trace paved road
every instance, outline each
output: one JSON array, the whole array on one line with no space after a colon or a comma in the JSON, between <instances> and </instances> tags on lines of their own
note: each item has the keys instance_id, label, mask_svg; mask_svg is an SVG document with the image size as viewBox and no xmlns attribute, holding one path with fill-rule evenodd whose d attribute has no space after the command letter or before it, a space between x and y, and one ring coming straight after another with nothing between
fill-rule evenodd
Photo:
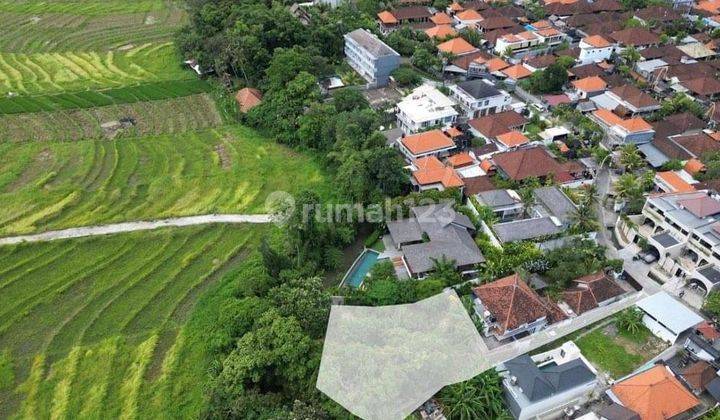
<instances>
[{"instance_id":1,"label":"paved road","mask_svg":"<svg viewBox=\"0 0 720 420\"><path fill-rule=\"evenodd\" d=\"M27 242L39 242L82 237L103 235L136 231L151 230L166 227L178 227L222 223L250 223L259 224L272 222L271 216L266 214L256 214L252 215L240 214L212 214L210 215L203 215L173 218L150 221L141 221L72 228L61 230L51 231L35 234L0 238L0 245L6 245Z\"/></svg>"}]
</instances>

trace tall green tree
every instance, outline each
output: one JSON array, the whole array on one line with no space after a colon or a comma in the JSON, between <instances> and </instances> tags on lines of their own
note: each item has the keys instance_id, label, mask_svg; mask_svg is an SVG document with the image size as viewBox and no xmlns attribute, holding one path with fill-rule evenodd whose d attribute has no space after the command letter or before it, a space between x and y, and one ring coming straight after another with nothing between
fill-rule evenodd
<instances>
[{"instance_id":1,"label":"tall green tree","mask_svg":"<svg viewBox=\"0 0 720 420\"><path fill-rule=\"evenodd\" d=\"M501 379L495 370L489 370L467 381L454 384L443 388L437 396L438 400L443 408L443 412L448 419L455 420L492 419L498 420L511 418L505 407L502 388Z\"/></svg>"}]
</instances>

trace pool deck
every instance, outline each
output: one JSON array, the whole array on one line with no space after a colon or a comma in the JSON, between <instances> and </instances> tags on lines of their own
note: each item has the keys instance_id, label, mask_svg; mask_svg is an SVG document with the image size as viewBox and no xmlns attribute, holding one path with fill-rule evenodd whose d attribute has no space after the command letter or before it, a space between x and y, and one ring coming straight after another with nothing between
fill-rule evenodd
<instances>
[{"instance_id":1,"label":"pool deck","mask_svg":"<svg viewBox=\"0 0 720 420\"><path fill-rule=\"evenodd\" d=\"M402 263L403 254L398 250L395 247L389 235L384 235L382 239L385 249L379 256L378 259L389 259L393 264L397 278L402 280L409 278L408 272L405 268L404 263Z\"/></svg>"}]
</instances>

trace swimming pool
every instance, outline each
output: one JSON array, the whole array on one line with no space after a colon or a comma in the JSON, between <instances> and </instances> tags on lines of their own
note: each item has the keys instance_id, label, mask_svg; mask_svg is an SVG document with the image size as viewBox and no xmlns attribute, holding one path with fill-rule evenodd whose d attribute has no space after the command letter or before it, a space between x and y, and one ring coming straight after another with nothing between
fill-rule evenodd
<instances>
[{"instance_id":1,"label":"swimming pool","mask_svg":"<svg viewBox=\"0 0 720 420\"><path fill-rule=\"evenodd\" d=\"M378 259L379 253L371 249L365 249L361 255L355 261L342 280L341 285L345 285L355 288L360 287L370 270L376 263Z\"/></svg>"}]
</instances>

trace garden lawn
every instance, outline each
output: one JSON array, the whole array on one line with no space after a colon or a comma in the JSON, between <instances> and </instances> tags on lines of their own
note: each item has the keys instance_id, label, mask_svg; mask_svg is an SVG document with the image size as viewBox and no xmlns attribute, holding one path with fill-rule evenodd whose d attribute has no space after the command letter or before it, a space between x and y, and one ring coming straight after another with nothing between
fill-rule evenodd
<instances>
[{"instance_id":1,"label":"garden lawn","mask_svg":"<svg viewBox=\"0 0 720 420\"><path fill-rule=\"evenodd\" d=\"M264 213L266 197L275 190L295 194L305 189L316 191L324 199L332 197L332 190L320 165L316 160L283 147L245 127L228 126L216 129L188 132L183 134L104 141L0 143L0 228L0 235L4 236L77 226L212 213Z\"/></svg>"},{"instance_id":2,"label":"garden lawn","mask_svg":"<svg viewBox=\"0 0 720 420\"><path fill-rule=\"evenodd\" d=\"M129 13L146 12L164 9L167 2L163 0L50 0L41 1L36 0L0 0L0 12L29 13L53 13L87 15L106 15L116 13Z\"/></svg>"},{"instance_id":3,"label":"garden lawn","mask_svg":"<svg viewBox=\"0 0 720 420\"><path fill-rule=\"evenodd\" d=\"M230 280L219 281L229 269L240 261L248 250L255 247L266 228L261 226L217 225L113 235L109 236L0 247L0 410L0 419L15 416L29 418L197 418L202 407L203 383L209 365L206 336L221 309L213 302Z\"/></svg>"}]
</instances>

